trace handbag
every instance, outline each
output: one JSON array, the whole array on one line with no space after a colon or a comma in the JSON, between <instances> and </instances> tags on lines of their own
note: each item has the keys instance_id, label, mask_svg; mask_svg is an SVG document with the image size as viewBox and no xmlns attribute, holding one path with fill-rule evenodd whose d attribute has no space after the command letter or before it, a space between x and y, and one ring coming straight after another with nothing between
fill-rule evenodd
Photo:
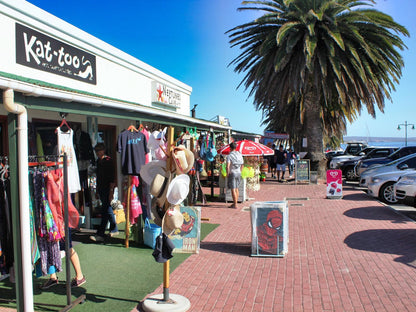
<instances>
[{"instance_id":1,"label":"handbag","mask_svg":"<svg viewBox=\"0 0 416 312\"><path fill-rule=\"evenodd\" d=\"M113 211L113 212L115 216L116 225L117 224L119 224L127 221L126 220L124 209L117 209Z\"/></svg>"},{"instance_id":2,"label":"handbag","mask_svg":"<svg viewBox=\"0 0 416 312\"><path fill-rule=\"evenodd\" d=\"M143 239L145 245L150 247L154 249L155 247L156 238L160 235L162 231L161 227L155 224L150 223L148 218L145 219L144 230Z\"/></svg>"}]
</instances>

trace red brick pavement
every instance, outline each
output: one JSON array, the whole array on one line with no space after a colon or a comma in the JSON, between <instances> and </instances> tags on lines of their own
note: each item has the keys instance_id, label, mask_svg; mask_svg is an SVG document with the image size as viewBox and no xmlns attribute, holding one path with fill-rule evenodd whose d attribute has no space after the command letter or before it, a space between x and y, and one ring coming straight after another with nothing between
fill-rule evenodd
<instances>
[{"instance_id":1,"label":"red brick pavement","mask_svg":"<svg viewBox=\"0 0 416 312\"><path fill-rule=\"evenodd\" d=\"M360 191L345 187L343 199L333 200L325 199L325 185L305 185L283 184L271 180L261 184L261 191L248 193L257 201L283 200L287 198L307 197L309 200L289 200L289 249L284 258L251 257L251 228L250 213L246 209L254 200L247 201L237 209L227 208L226 203L212 203L202 208L202 217L220 225L201 242L200 253L191 256L170 275L170 293L182 295L190 300L192 312L215 311L286 311L317 311L366 311L416 311L415 293L416 289L416 223L369 197ZM153 294L161 294L163 290L161 285Z\"/></svg>"}]
</instances>

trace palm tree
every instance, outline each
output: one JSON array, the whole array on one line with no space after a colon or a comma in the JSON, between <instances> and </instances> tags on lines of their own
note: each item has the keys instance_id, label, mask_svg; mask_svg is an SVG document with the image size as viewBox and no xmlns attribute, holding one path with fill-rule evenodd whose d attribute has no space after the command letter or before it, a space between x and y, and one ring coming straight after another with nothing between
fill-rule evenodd
<instances>
[{"instance_id":1,"label":"palm tree","mask_svg":"<svg viewBox=\"0 0 416 312\"><path fill-rule=\"evenodd\" d=\"M409 36L408 31L389 16L370 7L376 2L368 0L260 0L258 1L243 1L243 5L249 5L238 10L256 10L265 14L255 20L236 27L228 31L231 46L240 48L243 52L231 62L236 72L246 74L239 84L250 90L249 96L254 95L254 104L257 110L262 110L264 116L271 112L292 112L286 123L296 120L303 126L308 143L308 151L312 170L324 171L323 138L326 130L329 134L347 119L352 121L364 107L375 118L375 105L383 113L385 98L391 99L390 94L401 76L403 61L398 49L402 50L406 47L399 35Z\"/></svg>"}]
</instances>

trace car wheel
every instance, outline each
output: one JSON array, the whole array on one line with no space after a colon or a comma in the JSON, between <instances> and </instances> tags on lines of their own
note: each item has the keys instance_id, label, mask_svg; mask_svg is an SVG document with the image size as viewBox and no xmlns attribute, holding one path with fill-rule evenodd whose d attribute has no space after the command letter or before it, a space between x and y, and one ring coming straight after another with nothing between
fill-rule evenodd
<instances>
[{"instance_id":1,"label":"car wheel","mask_svg":"<svg viewBox=\"0 0 416 312\"><path fill-rule=\"evenodd\" d=\"M350 167L346 169L346 173L345 174L346 180L350 181L358 179L357 178L355 174L354 168L352 167Z\"/></svg>"},{"instance_id":2,"label":"car wheel","mask_svg":"<svg viewBox=\"0 0 416 312\"><path fill-rule=\"evenodd\" d=\"M394 204L398 202L398 201L395 196L394 189L394 182L386 182L381 188L379 194L379 198L384 202L388 204Z\"/></svg>"}]
</instances>

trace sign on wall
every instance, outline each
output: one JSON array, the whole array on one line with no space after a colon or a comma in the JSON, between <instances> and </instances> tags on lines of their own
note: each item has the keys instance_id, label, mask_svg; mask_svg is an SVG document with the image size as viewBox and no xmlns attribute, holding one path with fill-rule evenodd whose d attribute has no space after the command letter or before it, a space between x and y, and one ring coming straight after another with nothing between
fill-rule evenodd
<instances>
[{"instance_id":1,"label":"sign on wall","mask_svg":"<svg viewBox=\"0 0 416 312\"><path fill-rule=\"evenodd\" d=\"M67 44L20 24L16 23L16 62L21 65L67 77L95 85L96 83L96 57L91 54Z\"/></svg>"},{"instance_id":2,"label":"sign on wall","mask_svg":"<svg viewBox=\"0 0 416 312\"><path fill-rule=\"evenodd\" d=\"M154 81L152 83L152 102L154 103L163 104L176 107L180 107L181 103L181 96L180 92L161 83Z\"/></svg>"}]
</instances>

